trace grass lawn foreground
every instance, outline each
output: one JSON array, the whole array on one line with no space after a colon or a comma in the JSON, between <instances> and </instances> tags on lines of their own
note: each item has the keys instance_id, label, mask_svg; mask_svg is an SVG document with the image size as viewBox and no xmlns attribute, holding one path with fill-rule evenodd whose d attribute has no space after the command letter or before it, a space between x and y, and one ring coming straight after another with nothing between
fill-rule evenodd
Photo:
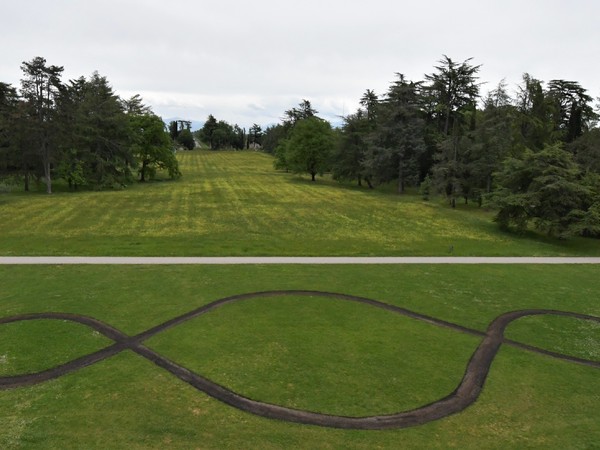
<instances>
[{"instance_id":1,"label":"grass lawn foreground","mask_svg":"<svg viewBox=\"0 0 600 450\"><path fill-rule=\"evenodd\" d=\"M461 413L414 428L383 431L353 431L294 424L254 416L218 402L129 351L51 381L31 387L0 391L0 448L397 448L399 442L408 448L592 448L600 439L600 378L597 368L582 366L503 345L493 364L483 393L473 405ZM426 404L450 393L462 376L466 363L480 339L369 307L317 297L261 298L227 305L148 339L146 345L188 368L249 397L287 406L350 416L394 412ZM70 312L94 317L132 335L219 298L247 292L309 289L363 296L482 331L495 316L507 311L530 308L558 309L600 316L596 293L600 290L600 278L596 266L488 266L227 266L1 266L0 317L43 311ZM0 325L0 370L3 376L20 374L27 368L41 370L107 345L106 339L79 324L39 322ZM599 362L600 326L571 318L539 318L528 324L516 322L507 329L507 338Z\"/></svg>"},{"instance_id":2,"label":"grass lawn foreground","mask_svg":"<svg viewBox=\"0 0 600 450\"><path fill-rule=\"evenodd\" d=\"M52 197L37 193L0 193L0 254L7 256L40 255L195 256L414 256L437 255L478 256L595 256L600 254L600 241L583 239L555 240L532 232L523 237L499 231L490 212L467 204L453 210L442 202L337 184L326 178L312 183L305 178L273 170L270 156L252 152L183 152L178 155L184 175L181 181L137 184L122 191L68 193L58 187ZM483 392L475 403L462 412L417 427L382 431L343 430L267 419L235 409L200 392L129 349L51 381L32 386L0 391L0 448L172 449L241 449L323 448L327 449L456 448L464 449L597 448L600 441L600 370L503 344L492 364ZM144 345L186 368L247 397L292 408L356 417L411 410L443 398L455 389L480 338L363 304L316 296L265 296L225 305L149 338ZM131 336L219 299L238 294L278 290L312 290L365 297L482 332L500 313L531 308L567 311L600 317L600 275L598 265L429 265L329 266L305 265L193 266L45 266L0 266L0 319L27 313L61 312L91 316ZM53 368L111 345L112 341L89 327L69 321L43 319L0 324L0 378ZM553 352L596 362L600 361L600 327L597 322L558 316L534 316L515 320L506 330L506 338Z\"/></svg>"}]
</instances>

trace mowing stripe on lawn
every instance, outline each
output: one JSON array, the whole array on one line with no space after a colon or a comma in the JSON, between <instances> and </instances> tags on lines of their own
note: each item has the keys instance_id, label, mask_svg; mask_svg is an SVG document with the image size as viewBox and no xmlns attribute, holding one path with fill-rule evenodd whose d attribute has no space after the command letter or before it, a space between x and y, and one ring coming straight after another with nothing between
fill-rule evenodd
<instances>
[{"instance_id":1,"label":"mowing stripe on lawn","mask_svg":"<svg viewBox=\"0 0 600 450\"><path fill-rule=\"evenodd\" d=\"M306 265L349 265L396 264L517 264L600 264L600 257L84 257L64 257L40 256L38 257L0 257L0 265L257 265L301 264Z\"/></svg>"}]
</instances>

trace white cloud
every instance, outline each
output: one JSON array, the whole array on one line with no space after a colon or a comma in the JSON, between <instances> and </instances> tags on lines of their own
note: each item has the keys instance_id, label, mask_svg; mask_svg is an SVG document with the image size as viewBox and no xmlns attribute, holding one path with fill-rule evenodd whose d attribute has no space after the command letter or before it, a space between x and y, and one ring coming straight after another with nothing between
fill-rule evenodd
<instances>
[{"instance_id":1,"label":"white cloud","mask_svg":"<svg viewBox=\"0 0 600 450\"><path fill-rule=\"evenodd\" d=\"M481 77L492 89L503 77L513 86L525 71L540 79L566 78L578 81L595 96L600 95L599 64L594 51L600 35L596 22L600 8L594 0L528 0L480 1L470 0L415 2L408 3L389 0L310 0L287 2L271 0L244 1L240 0L201 1L183 0L109 0L102 2L28 0L26 9L23 3L11 2L4 5L0 22L3 57L0 63L0 81L19 84L21 62L42 55L52 64L65 65L65 79L89 75L95 70L107 77L117 92L124 96L139 93L164 117L182 117L203 121L210 112L218 118L247 127L256 122L264 125L277 122L285 111L307 97L327 119L353 110L367 87L383 94L398 71L417 81L431 71L443 53L458 61L474 56L473 64L482 64Z\"/></svg>"}]
</instances>

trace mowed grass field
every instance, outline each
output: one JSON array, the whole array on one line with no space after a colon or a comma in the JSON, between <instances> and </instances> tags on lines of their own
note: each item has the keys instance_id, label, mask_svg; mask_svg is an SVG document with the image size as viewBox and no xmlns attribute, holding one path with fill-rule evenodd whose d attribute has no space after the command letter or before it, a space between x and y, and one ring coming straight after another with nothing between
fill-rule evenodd
<instances>
[{"instance_id":1,"label":"mowed grass field","mask_svg":"<svg viewBox=\"0 0 600 450\"><path fill-rule=\"evenodd\" d=\"M50 196L42 193L0 193L0 255L149 255L212 256L277 255L328 256L391 255L397 256L428 255L494 256L600 255L600 240L571 239L561 241L533 233L523 236L501 232L492 221L493 213L470 205L452 209L441 199L426 202L416 195L399 196L392 193L340 185L326 178L311 184L308 178L273 170L271 156L253 152L220 152L196 151L177 154L184 177L180 180L131 185L126 190L97 192L66 192L56 185L56 193Z\"/></svg>"},{"instance_id":2,"label":"mowed grass field","mask_svg":"<svg viewBox=\"0 0 600 450\"><path fill-rule=\"evenodd\" d=\"M172 449L315 449L478 448L507 449L540 448L596 449L600 440L600 369L570 363L504 345L493 363L483 393L474 404L461 413L414 428L382 431L341 430L269 420L234 409L199 392L149 361L128 350L106 360L43 384L0 392L0 448ZM265 297L229 304L150 338L145 345L205 377L252 398L296 408L350 416L391 413L418 407L446 396L454 390L479 339L372 307L316 296L308 297ZM317 290L363 296L482 331L499 313L526 308L556 309L600 316L598 266L489 265L481 266L256 266L0 266L0 317L44 311L69 312L98 318L131 336L217 299L236 294L273 290ZM16 375L48 368L109 345L110 340L81 325L59 321L43 320L0 325L0 376ZM520 319L508 327L507 338L591 360L600 361L600 328L597 323L570 318L544 316Z\"/></svg>"},{"instance_id":3,"label":"mowed grass field","mask_svg":"<svg viewBox=\"0 0 600 450\"><path fill-rule=\"evenodd\" d=\"M448 255L452 245L454 255L600 255L600 241L579 239L559 241L532 233L523 237L501 232L491 220L492 212L462 205L454 211L443 202L340 185L325 178L313 184L305 177L274 171L270 156L247 152L187 152L178 154L184 176L181 180L138 184L121 191L68 193L57 186L57 194L0 193L0 255L178 255L182 256L273 255ZM547 448L597 448L600 441L600 369L571 363L504 345L493 363L483 393L474 404L461 413L414 428L383 431L351 431L288 423L254 416L212 399L130 350L51 381L29 387L0 391L0 448L173 449L246 449ZM316 296L261 297L227 305L150 338L145 345L185 367L250 398L294 408L348 416L386 414L417 408L452 393L480 339L365 305ZM206 304L231 295L274 290L314 290L363 296L481 331L500 313L527 308L553 309L600 316L600 272L598 266L491 265L479 266L420 265L414 266L0 266L0 318L26 313L63 312L90 315L131 336ZM55 319L0 324L0 377L40 371L106 347L112 341L82 325ZM600 328L597 323L573 318L540 316L520 319L508 326L507 338L552 351L594 361L600 361Z\"/></svg>"}]
</instances>

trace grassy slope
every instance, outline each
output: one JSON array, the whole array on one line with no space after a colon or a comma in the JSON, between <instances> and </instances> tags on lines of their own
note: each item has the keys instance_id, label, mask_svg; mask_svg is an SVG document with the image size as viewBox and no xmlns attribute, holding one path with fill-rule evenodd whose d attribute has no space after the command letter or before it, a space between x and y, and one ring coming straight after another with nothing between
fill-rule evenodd
<instances>
[{"instance_id":1,"label":"grassy slope","mask_svg":"<svg viewBox=\"0 0 600 450\"><path fill-rule=\"evenodd\" d=\"M533 234L524 238L500 232L491 220L492 213L464 206L454 210L439 202L425 202L414 196L403 196L342 186L327 180L311 183L306 179L272 170L272 159L268 155L246 152L188 152L178 154L184 176L180 181L131 186L123 191L44 194L0 194L0 255L344 255L448 255L451 245L455 255L600 255L600 241L576 239L565 241L550 240Z\"/></svg>"},{"instance_id":2,"label":"grassy slope","mask_svg":"<svg viewBox=\"0 0 600 450\"><path fill-rule=\"evenodd\" d=\"M283 423L246 414L206 397L138 356L127 352L62 378L30 388L0 392L0 447L51 448L396 448L400 445L409 448L591 448L600 441L600 380L599 371L504 346L494 363L485 390L476 404L460 414L421 427L380 432L343 431ZM259 299L230 305L152 338L147 344L176 360L249 396L312 409L353 414L384 412L430 401L451 390L478 340L363 306L316 298ZM307 289L333 291L369 297L482 330L499 312L532 307L575 311L599 316L600 277L596 266L528 266L248 266L140 267L90 266L0 267L0 317L26 312L61 311L91 315L133 334L213 300L237 293L277 289ZM64 324L21 324L21 331L11 326L0 326L0 364L6 365L4 373L16 373L24 367L43 368L48 362L47 351L34 351L44 327L58 340L52 359L69 360L73 352L62 335L54 336ZM588 345L591 357L598 359L599 329L581 321L559 318L550 322L511 325L508 336L529 343L560 345L560 351L578 354ZM68 332L79 349L103 346L84 326Z\"/></svg>"}]
</instances>

